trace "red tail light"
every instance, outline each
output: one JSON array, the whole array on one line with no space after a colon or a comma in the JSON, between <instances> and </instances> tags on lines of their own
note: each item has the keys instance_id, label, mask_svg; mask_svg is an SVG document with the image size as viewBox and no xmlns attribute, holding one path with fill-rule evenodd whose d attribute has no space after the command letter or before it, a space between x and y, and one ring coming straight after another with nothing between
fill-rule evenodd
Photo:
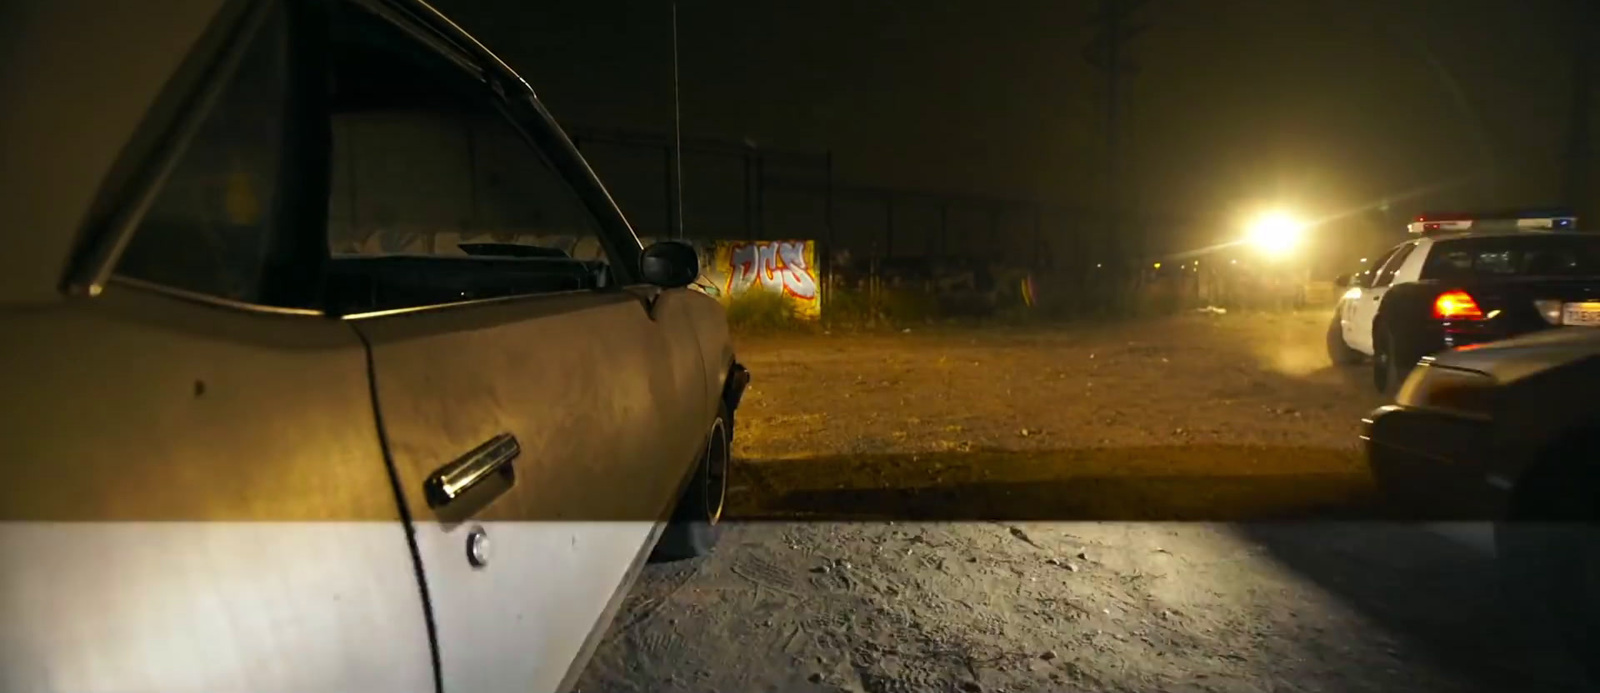
<instances>
[{"instance_id":1,"label":"red tail light","mask_svg":"<svg viewBox=\"0 0 1600 693\"><path fill-rule=\"evenodd\" d=\"M1433 310L1434 318L1446 320L1479 320L1484 318L1483 313L1471 295L1462 290L1451 290L1443 293L1436 298Z\"/></svg>"}]
</instances>

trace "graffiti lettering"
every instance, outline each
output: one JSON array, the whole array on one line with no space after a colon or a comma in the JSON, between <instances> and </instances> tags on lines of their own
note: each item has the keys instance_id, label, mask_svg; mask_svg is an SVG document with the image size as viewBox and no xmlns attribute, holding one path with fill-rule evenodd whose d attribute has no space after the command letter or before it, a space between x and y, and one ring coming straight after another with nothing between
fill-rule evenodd
<instances>
[{"instance_id":1,"label":"graffiti lettering","mask_svg":"<svg viewBox=\"0 0 1600 693\"><path fill-rule=\"evenodd\" d=\"M699 284L701 290L727 304L750 292L771 293L782 297L794 310L795 317L806 320L814 320L820 318L822 286L815 269L816 245L814 241L798 240L779 241L716 241L696 246L701 258L702 273Z\"/></svg>"},{"instance_id":2,"label":"graffiti lettering","mask_svg":"<svg viewBox=\"0 0 1600 693\"><path fill-rule=\"evenodd\" d=\"M743 292L754 285L769 291L779 292L807 301L817 300L818 283L806 260L807 243L803 241L777 241L733 244L729 252L729 270L727 294L734 295Z\"/></svg>"}]
</instances>

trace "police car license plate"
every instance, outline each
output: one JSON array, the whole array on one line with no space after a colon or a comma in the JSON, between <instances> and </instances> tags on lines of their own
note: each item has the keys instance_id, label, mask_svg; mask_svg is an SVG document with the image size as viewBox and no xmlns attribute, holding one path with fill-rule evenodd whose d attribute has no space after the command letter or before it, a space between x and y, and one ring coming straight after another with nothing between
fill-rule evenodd
<instances>
[{"instance_id":1,"label":"police car license plate","mask_svg":"<svg viewBox=\"0 0 1600 693\"><path fill-rule=\"evenodd\" d=\"M1564 304L1562 310L1562 321L1563 325L1586 326L1600 326L1600 302L1574 302Z\"/></svg>"}]
</instances>

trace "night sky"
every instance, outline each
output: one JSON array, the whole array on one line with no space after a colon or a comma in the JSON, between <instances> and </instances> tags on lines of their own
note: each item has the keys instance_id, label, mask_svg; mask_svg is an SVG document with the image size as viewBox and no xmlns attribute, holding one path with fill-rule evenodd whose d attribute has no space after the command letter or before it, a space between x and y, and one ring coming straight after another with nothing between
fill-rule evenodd
<instances>
[{"instance_id":1,"label":"night sky","mask_svg":"<svg viewBox=\"0 0 1600 693\"><path fill-rule=\"evenodd\" d=\"M1287 204L1315 216L1333 213L1426 186L1451 183L1429 196L1394 203L1398 215L1424 207L1476 207L1560 203L1578 0L1151 0L1137 16L1153 25L1131 47L1139 71L1128 83L1125 126L1131 201L1141 209L1204 215L1221 214L1260 204ZM1055 204L1094 204L1102 177L1104 80L1081 56L1092 32L1093 1L993 1L853 2L841 0L683 0L678 4L685 134L755 142L766 147L834 150L839 180L853 183L1036 199ZM670 5L662 0L607 2L441 0L436 4L523 74L565 124L661 131L671 129Z\"/></svg>"}]
</instances>

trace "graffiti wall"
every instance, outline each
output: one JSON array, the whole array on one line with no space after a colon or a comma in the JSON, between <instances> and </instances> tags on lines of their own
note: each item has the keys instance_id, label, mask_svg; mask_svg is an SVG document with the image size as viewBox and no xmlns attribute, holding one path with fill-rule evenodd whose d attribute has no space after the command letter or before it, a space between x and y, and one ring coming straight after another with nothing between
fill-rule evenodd
<instances>
[{"instance_id":1,"label":"graffiti wall","mask_svg":"<svg viewBox=\"0 0 1600 693\"><path fill-rule=\"evenodd\" d=\"M807 240L786 240L782 241L718 241L700 247L702 262L702 280L707 291L725 301L752 291L766 291L781 295L793 303L796 316L809 320L820 319L822 290L817 269L816 242Z\"/></svg>"}]
</instances>

